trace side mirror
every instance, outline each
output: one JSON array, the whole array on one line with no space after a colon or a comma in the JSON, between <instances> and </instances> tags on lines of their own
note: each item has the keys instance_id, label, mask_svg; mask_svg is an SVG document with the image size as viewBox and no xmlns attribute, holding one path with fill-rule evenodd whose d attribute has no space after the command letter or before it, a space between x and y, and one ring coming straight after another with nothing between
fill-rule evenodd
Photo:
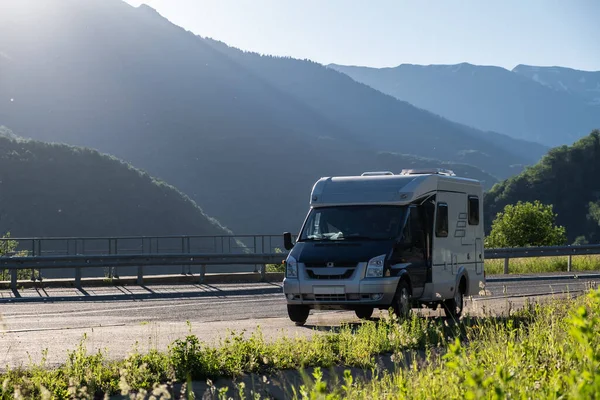
<instances>
[{"instance_id":1,"label":"side mirror","mask_svg":"<svg viewBox=\"0 0 600 400\"><path fill-rule=\"evenodd\" d=\"M283 234L284 242L284 248L289 251L290 250L292 249L294 245L292 241L292 237L290 232L286 232Z\"/></svg>"}]
</instances>

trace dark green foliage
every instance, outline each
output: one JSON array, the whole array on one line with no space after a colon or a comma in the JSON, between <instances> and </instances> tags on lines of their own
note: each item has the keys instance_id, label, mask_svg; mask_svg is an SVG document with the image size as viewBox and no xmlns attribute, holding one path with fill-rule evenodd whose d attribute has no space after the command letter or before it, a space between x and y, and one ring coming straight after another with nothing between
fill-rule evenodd
<instances>
[{"instance_id":1,"label":"dark green foliage","mask_svg":"<svg viewBox=\"0 0 600 400\"><path fill-rule=\"evenodd\" d=\"M556 214L553 212L552 205L545 205L537 201L533 202L519 202L515 205L507 205L502 212L498 214L492 225L491 233L486 237L486 247L491 248L524 247L533 246L554 246L566 244L566 237L564 227L555 225L555 220Z\"/></svg>"},{"instance_id":2,"label":"dark green foliage","mask_svg":"<svg viewBox=\"0 0 600 400\"><path fill-rule=\"evenodd\" d=\"M2 136L0 140L0 232L10 231L12 237L150 235L194 234L199 235L225 234L229 232L208 216L191 200L176 189L117 159L89 149L33 141L15 140Z\"/></svg>"},{"instance_id":3,"label":"dark green foliage","mask_svg":"<svg viewBox=\"0 0 600 400\"><path fill-rule=\"evenodd\" d=\"M563 146L552 149L538 164L527 169L519 175L508 179L494 186L486 195L484 201L486 224L488 232L497 213L509 204L515 204L519 201L530 202L537 200L544 204L551 204L557 216L556 223L566 228L568 242L573 243L577 237L583 236L591 243L597 243L600 239L600 226L597 219L600 194L600 131L596 130L570 146Z\"/></svg>"}]
</instances>

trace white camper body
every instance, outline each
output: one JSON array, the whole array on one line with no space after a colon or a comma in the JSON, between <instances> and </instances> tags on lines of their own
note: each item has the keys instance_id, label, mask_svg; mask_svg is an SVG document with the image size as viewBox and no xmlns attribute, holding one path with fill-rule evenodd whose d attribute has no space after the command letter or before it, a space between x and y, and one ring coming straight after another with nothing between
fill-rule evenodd
<instances>
[{"instance_id":1,"label":"white camper body","mask_svg":"<svg viewBox=\"0 0 600 400\"><path fill-rule=\"evenodd\" d=\"M477 295L485 282L484 265L483 189L479 181L454 176L451 171L437 170L406 170L399 174L388 172L365 173L361 176L334 177L322 178L315 183L310 197L310 209L296 243L292 245L287 234L288 251L284 288L290 318L299 325L305 322L311 308L354 309L359 317L368 318L375 308L386 309L391 307L399 314L405 314L411 307L423 305L435 308L442 304L448 316L461 316L464 296Z\"/></svg>"}]
</instances>

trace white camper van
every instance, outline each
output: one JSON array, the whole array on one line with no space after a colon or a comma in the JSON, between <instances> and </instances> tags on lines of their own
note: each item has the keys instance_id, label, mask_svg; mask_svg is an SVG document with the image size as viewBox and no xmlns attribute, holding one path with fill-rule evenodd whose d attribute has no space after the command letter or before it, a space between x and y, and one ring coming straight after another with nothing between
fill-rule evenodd
<instances>
[{"instance_id":1,"label":"white camper van","mask_svg":"<svg viewBox=\"0 0 600 400\"><path fill-rule=\"evenodd\" d=\"M411 308L425 305L431 308L443 307L447 316L457 318L462 314L464 296L479 294L481 284L485 283L484 270L482 186L477 180L456 177L452 171L436 169L432 170L403 170L399 175L388 172L370 172L357 176L320 178L313 186L310 201L310 209L295 244L289 232L284 234L285 248L290 251L285 261L286 270L283 287L290 319L298 325L305 324L311 309L341 309L354 310L359 318L370 318L374 310L392 308L399 317L407 316Z\"/></svg>"}]
</instances>

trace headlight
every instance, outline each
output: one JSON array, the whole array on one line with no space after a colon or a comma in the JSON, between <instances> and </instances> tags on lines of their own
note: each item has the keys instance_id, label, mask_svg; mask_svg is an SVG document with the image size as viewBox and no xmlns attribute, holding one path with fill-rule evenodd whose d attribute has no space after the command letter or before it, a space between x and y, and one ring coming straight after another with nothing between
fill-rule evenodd
<instances>
[{"instance_id":1,"label":"headlight","mask_svg":"<svg viewBox=\"0 0 600 400\"><path fill-rule=\"evenodd\" d=\"M386 255L384 254L373 258L368 261L366 273L366 278L377 277L383 277L384 262Z\"/></svg>"},{"instance_id":2,"label":"headlight","mask_svg":"<svg viewBox=\"0 0 600 400\"><path fill-rule=\"evenodd\" d=\"M297 262L295 258L291 256L288 256L286 260L286 277L291 278L298 278Z\"/></svg>"}]
</instances>

